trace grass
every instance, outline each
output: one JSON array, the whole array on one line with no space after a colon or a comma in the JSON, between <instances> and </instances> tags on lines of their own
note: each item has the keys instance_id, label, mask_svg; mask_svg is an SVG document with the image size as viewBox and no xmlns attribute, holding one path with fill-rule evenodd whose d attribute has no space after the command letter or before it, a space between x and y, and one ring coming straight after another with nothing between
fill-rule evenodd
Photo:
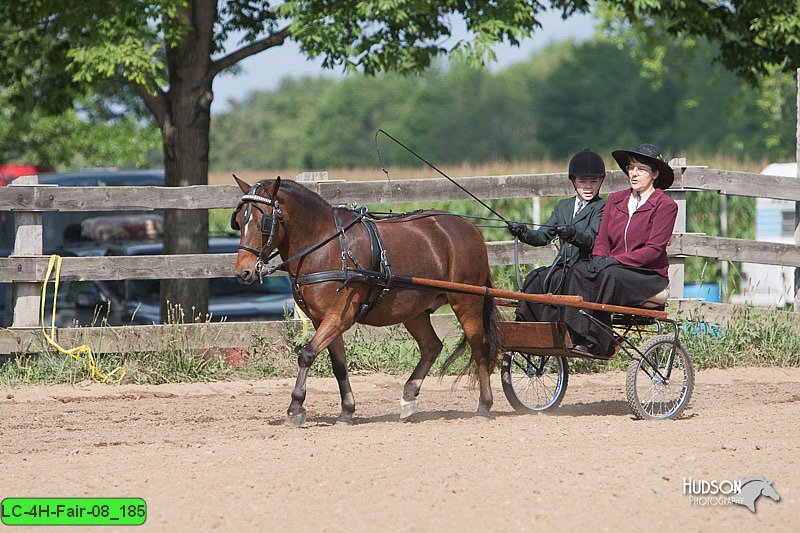
<instances>
[{"instance_id":1,"label":"grass","mask_svg":"<svg viewBox=\"0 0 800 533\"><path fill-rule=\"evenodd\" d=\"M726 328L713 328L701 321L683 335L683 342L693 355L696 368L726 368L748 366L766 367L770 366L791 367L800 366L800 333L797 320L787 320L784 312L773 310L764 315L758 315L746 307L742 307Z\"/></svg>"}]
</instances>

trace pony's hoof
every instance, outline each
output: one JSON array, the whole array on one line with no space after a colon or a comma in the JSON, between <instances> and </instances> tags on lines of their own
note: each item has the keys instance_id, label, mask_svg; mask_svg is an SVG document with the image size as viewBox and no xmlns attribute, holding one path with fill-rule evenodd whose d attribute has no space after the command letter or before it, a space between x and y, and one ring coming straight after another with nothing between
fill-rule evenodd
<instances>
[{"instance_id":1,"label":"pony's hoof","mask_svg":"<svg viewBox=\"0 0 800 533\"><path fill-rule=\"evenodd\" d=\"M407 419L417 412L417 400L407 401L401 398L400 400L401 410L400 419L405 420Z\"/></svg>"},{"instance_id":2,"label":"pony's hoof","mask_svg":"<svg viewBox=\"0 0 800 533\"><path fill-rule=\"evenodd\" d=\"M290 426L298 428L303 426L305 422L306 414L304 412L294 415L288 415L286 423Z\"/></svg>"},{"instance_id":3,"label":"pony's hoof","mask_svg":"<svg viewBox=\"0 0 800 533\"><path fill-rule=\"evenodd\" d=\"M492 416L490 414L484 413L476 413L475 418L476 421L483 422L488 422L492 420Z\"/></svg>"},{"instance_id":4,"label":"pony's hoof","mask_svg":"<svg viewBox=\"0 0 800 533\"><path fill-rule=\"evenodd\" d=\"M348 427L352 425L353 424L352 420L347 420L337 419L337 420L334 425L338 427Z\"/></svg>"}]
</instances>

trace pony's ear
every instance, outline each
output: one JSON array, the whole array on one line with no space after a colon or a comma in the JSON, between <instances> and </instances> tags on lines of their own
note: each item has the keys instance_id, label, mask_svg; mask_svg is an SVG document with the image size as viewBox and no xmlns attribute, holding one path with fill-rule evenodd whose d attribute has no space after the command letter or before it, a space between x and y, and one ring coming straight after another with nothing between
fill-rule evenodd
<instances>
[{"instance_id":1,"label":"pony's ear","mask_svg":"<svg viewBox=\"0 0 800 533\"><path fill-rule=\"evenodd\" d=\"M278 175L274 183L273 192L272 191L273 196L277 195L281 182L281 177L279 176Z\"/></svg>"},{"instance_id":2,"label":"pony's ear","mask_svg":"<svg viewBox=\"0 0 800 533\"><path fill-rule=\"evenodd\" d=\"M250 191L251 185L250 185L236 176L235 174L231 174L239 186L243 193L247 194Z\"/></svg>"}]
</instances>

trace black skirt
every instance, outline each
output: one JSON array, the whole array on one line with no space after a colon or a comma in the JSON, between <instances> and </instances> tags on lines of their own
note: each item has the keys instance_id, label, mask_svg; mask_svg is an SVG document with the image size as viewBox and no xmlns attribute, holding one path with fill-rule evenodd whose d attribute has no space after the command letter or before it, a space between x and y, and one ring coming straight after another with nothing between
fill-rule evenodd
<instances>
[{"instance_id":1,"label":"black skirt","mask_svg":"<svg viewBox=\"0 0 800 533\"><path fill-rule=\"evenodd\" d=\"M570 268L565 268L561 262L553 266L546 266L535 269L528 274L523 284L522 291L528 294L565 294ZM557 307L525 301L519 301L516 310L516 320L530 322L555 321L560 320Z\"/></svg>"},{"instance_id":2,"label":"black skirt","mask_svg":"<svg viewBox=\"0 0 800 533\"><path fill-rule=\"evenodd\" d=\"M650 298L665 289L669 283L669 279L650 269L637 268L620 265L611 266L598 273L590 273L588 269L589 261L581 261L574 266L566 284L566 293L583 296L583 301L622 306L640 306ZM596 344L602 353L608 353L612 343L612 337L609 330L598 325L574 308L564 308L563 317L576 344ZM611 323L610 314L602 311L586 311L610 329Z\"/></svg>"}]
</instances>

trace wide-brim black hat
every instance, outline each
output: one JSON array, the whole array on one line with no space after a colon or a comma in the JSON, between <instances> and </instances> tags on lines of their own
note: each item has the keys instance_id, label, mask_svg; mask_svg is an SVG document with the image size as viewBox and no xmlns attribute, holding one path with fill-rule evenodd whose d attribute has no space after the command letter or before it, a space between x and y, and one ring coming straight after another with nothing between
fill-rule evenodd
<instances>
[{"instance_id":1,"label":"wide-brim black hat","mask_svg":"<svg viewBox=\"0 0 800 533\"><path fill-rule=\"evenodd\" d=\"M644 143L634 150L616 150L612 152L612 156L626 175L628 175L627 168L631 158L634 157L639 161L655 168L659 171L659 175L655 182L654 187L661 189L667 189L674 183L674 171L664 159L659 148L652 144Z\"/></svg>"}]
</instances>

